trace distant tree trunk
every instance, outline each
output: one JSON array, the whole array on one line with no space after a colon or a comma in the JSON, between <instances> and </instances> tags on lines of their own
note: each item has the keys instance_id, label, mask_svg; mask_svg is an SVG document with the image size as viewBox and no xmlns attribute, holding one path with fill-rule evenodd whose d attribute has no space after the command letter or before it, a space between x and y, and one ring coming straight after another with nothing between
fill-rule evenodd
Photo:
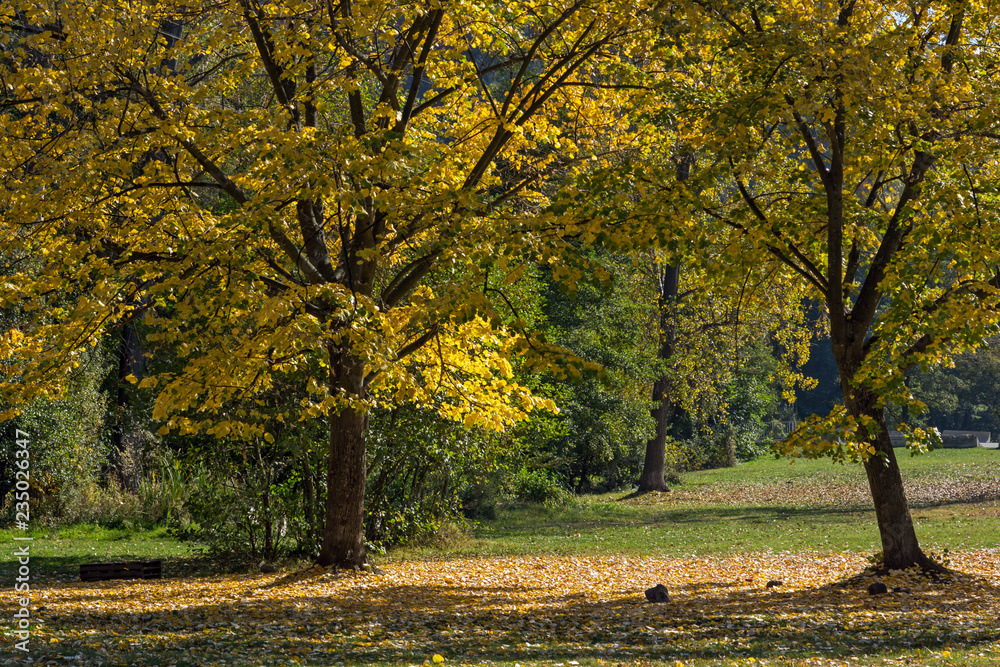
<instances>
[{"instance_id":1,"label":"distant tree trunk","mask_svg":"<svg viewBox=\"0 0 1000 667\"><path fill-rule=\"evenodd\" d=\"M316 501L313 479L313 472L312 467L309 461L309 454L306 452L302 455L300 464L303 483L303 492L304 514L306 525L306 537L310 554L315 554L316 538L319 533L315 513Z\"/></svg>"},{"instance_id":2,"label":"distant tree trunk","mask_svg":"<svg viewBox=\"0 0 1000 667\"><path fill-rule=\"evenodd\" d=\"M262 515L264 522L264 530L262 552L264 559L268 560L272 559L276 550L274 542L270 486L268 484L262 491L261 497L262 505Z\"/></svg>"},{"instance_id":3,"label":"distant tree trunk","mask_svg":"<svg viewBox=\"0 0 1000 667\"><path fill-rule=\"evenodd\" d=\"M582 494L587 490L586 486L586 482L589 471L588 460L587 455L584 453L580 455L580 465L578 482L575 488L575 493Z\"/></svg>"},{"instance_id":4,"label":"distant tree trunk","mask_svg":"<svg viewBox=\"0 0 1000 667\"><path fill-rule=\"evenodd\" d=\"M139 378L143 376L143 359L138 335L133 323L121 328L118 346L118 375L115 411L115 420L112 431L112 445L109 457L110 477L120 489L133 493L138 492L138 460L137 441L130 433L131 426L130 411L131 401L128 389L130 383L127 379L129 375Z\"/></svg>"},{"instance_id":5,"label":"distant tree trunk","mask_svg":"<svg viewBox=\"0 0 1000 667\"><path fill-rule=\"evenodd\" d=\"M736 433L735 429L731 424L727 424L723 432L723 467L735 467L738 463L736 448Z\"/></svg>"},{"instance_id":6,"label":"distant tree trunk","mask_svg":"<svg viewBox=\"0 0 1000 667\"><path fill-rule=\"evenodd\" d=\"M364 540L364 506L367 470L366 459L366 437L369 414L358 409L345 407L339 413L330 415L330 435L327 465L327 490L325 523L320 554L317 560L319 565L356 566L364 564L366 559ZM362 401L365 396L363 362L355 357L348 349L330 348L330 393L344 392Z\"/></svg>"},{"instance_id":7,"label":"distant tree trunk","mask_svg":"<svg viewBox=\"0 0 1000 667\"><path fill-rule=\"evenodd\" d=\"M639 492L667 490L664 474L666 440L675 410L671 379L664 374L654 382L651 413L656 423L655 436L647 442L644 464L638 487ZM657 359L664 362L673 356L676 344L676 331L675 318L679 289L680 265L665 265L660 269L658 279L658 315L659 343ZM688 180L693 159L691 154L684 154L678 159L676 169L677 180L681 182Z\"/></svg>"},{"instance_id":8,"label":"distant tree trunk","mask_svg":"<svg viewBox=\"0 0 1000 667\"><path fill-rule=\"evenodd\" d=\"M258 479L262 482L260 492L261 510L261 517L263 521L262 556L265 560L272 560L277 552L277 546L273 528L274 516L272 499L273 471L262 455L258 441L254 441L254 464L260 472ZM257 475L252 477L248 473L248 483Z\"/></svg>"},{"instance_id":9,"label":"distant tree trunk","mask_svg":"<svg viewBox=\"0 0 1000 667\"><path fill-rule=\"evenodd\" d=\"M671 427L674 410L674 403L672 393L672 381L666 374L654 381L652 397L653 405L651 413L656 423L655 436L647 442L643 471L640 477L638 491L642 492L667 490L664 474L666 440ZM668 266L661 267L659 278L659 293L658 297L660 342L657 358L662 361L668 361L673 355L676 343L675 334L674 313L678 295L680 270L679 266Z\"/></svg>"}]
</instances>

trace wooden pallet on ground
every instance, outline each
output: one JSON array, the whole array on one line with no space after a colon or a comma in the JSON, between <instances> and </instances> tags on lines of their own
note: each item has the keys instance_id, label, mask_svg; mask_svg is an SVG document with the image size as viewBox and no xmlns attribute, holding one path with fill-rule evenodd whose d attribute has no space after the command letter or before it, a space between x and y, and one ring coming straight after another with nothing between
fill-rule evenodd
<instances>
[{"instance_id":1,"label":"wooden pallet on ground","mask_svg":"<svg viewBox=\"0 0 1000 667\"><path fill-rule=\"evenodd\" d=\"M89 563L80 565L80 581L112 580L117 579L157 579L162 578L162 563L160 559L151 561L135 561L112 563Z\"/></svg>"}]
</instances>

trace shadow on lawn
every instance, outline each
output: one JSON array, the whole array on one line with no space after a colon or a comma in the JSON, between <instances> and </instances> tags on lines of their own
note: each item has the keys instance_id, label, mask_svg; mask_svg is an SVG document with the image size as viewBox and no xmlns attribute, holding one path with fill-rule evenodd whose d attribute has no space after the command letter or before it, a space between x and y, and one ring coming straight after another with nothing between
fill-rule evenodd
<instances>
[{"instance_id":1,"label":"shadow on lawn","mask_svg":"<svg viewBox=\"0 0 1000 667\"><path fill-rule=\"evenodd\" d=\"M449 660L535 661L598 658L623 661L642 659L821 657L900 654L919 648L965 645L970 648L1000 641L1000 631L994 621L1000 611L1000 588L981 580L972 585L930 584L911 593L869 597L864 589L869 580L861 578L806 590L751 589L734 582L698 583L673 589L670 604L648 604L640 591L624 591L612 599L595 600L587 591L566 595L525 587L488 588L456 585L378 586L379 579L359 575L348 589L328 596L315 589L277 600L260 594L164 612L129 609L119 613L61 612L57 603L45 616L45 633L56 634L93 630L76 644L48 644L41 638L34 659L80 654L79 665L98 658L106 664L211 664L223 660L242 665L288 664L292 656L305 665L392 663L421 663L438 652ZM159 594L153 581L145 586L146 599L165 601L170 591ZM108 585L109 596L131 594L124 586ZM110 635L115 642L101 644Z\"/></svg>"}]
</instances>

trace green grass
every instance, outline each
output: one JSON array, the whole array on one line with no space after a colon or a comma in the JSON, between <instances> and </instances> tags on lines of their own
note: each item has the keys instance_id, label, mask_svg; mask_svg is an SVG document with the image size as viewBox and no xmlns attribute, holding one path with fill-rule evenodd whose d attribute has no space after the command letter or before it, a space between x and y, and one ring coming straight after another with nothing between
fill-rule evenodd
<instances>
[{"instance_id":1,"label":"green grass","mask_svg":"<svg viewBox=\"0 0 1000 667\"><path fill-rule=\"evenodd\" d=\"M777 459L765 457L734 467L688 473L684 475L685 483L697 486L724 483L772 482L803 480L834 482L864 481L865 476L862 464L836 464L827 459ZM996 479L1000 468L1000 451L981 448L961 449L939 449L920 455L911 455L908 450L897 448L895 452L904 479L939 478L970 475L975 477Z\"/></svg>"},{"instance_id":2,"label":"green grass","mask_svg":"<svg viewBox=\"0 0 1000 667\"><path fill-rule=\"evenodd\" d=\"M545 554L687 556L769 551L874 552L880 548L877 528L861 465L835 465L826 460L777 460L766 458L732 468L687 473L673 492L633 497L626 492L576 498L565 506L515 505L501 508L497 520L476 522L468 532L447 531L430 545L393 550L387 559ZM1000 547L997 528L1000 511L1000 450L939 450L914 458L897 449L905 482L920 492L916 501L911 494L911 508L922 545L930 551ZM33 572L43 579L75 579L80 562L164 558L167 577L205 569L197 559L198 544L173 538L166 530L132 531L85 525L31 530ZM15 565L5 559L0 562L0 578L10 578ZM962 493L978 483L986 492L972 501ZM11 544L14 530L0 530L0 541ZM773 502L788 495L790 502ZM990 495L990 484L999 491Z\"/></svg>"},{"instance_id":3,"label":"green grass","mask_svg":"<svg viewBox=\"0 0 1000 667\"><path fill-rule=\"evenodd\" d=\"M452 556L498 556L510 554L597 555L621 554L658 556L715 555L750 552L813 551L824 552L875 552L882 548L863 468L860 464L835 465L827 460L785 460L761 459L732 468L689 473L682 476L682 484L670 493L637 496L624 492L578 498L564 506L517 505L501 508L496 520L477 522L465 538L451 534L429 547L408 547L391 552L390 558L415 558ZM990 548L1000 545L997 528L1000 509L1000 451L971 448L967 450L938 450L913 458L904 449L897 452L919 538L926 551Z\"/></svg>"},{"instance_id":4,"label":"green grass","mask_svg":"<svg viewBox=\"0 0 1000 667\"><path fill-rule=\"evenodd\" d=\"M30 536L30 560L32 579L41 583L78 580L80 563L113 561L162 559L164 563L164 576L180 576L203 570L205 565L198 560L198 544L181 541L172 536L162 527L151 530L135 530L113 529L90 525L77 525L64 527L36 528L28 531L0 530L0 544L22 546L13 540L14 536ZM18 563L5 559L0 562L0 581L12 581Z\"/></svg>"}]
</instances>

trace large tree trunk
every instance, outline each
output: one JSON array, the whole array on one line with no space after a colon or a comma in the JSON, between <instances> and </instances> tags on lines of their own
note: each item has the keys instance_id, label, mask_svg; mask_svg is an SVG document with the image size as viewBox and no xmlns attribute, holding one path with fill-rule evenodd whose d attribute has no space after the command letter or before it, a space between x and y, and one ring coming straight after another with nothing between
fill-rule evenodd
<instances>
[{"instance_id":1,"label":"large tree trunk","mask_svg":"<svg viewBox=\"0 0 1000 667\"><path fill-rule=\"evenodd\" d=\"M850 414L858 420L866 419L871 425L867 430L867 440L876 451L864 464L875 509L884 558L882 569L886 571L904 569L917 566L926 571L944 572L948 571L927 557L920 548L909 509L901 474L889 435L883 409L878 404L878 396L863 388L851 387L842 381L846 406Z\"/></svg>"},{"instance_id":2,"label":"large tree trunk","mask_svg":"<svg viewBox=\"0 0 1000 667\"><path fill-rule=\"evenodd\" d=\"M644 464L638 487L639 492L667 490L664 475L665 444L675 410L670 377L663 375L655 381L652 396L653 406L651 413L656 423L655 436L647 442ZM676 308L679 292L680 265L665 265L659 272L658 308L659 312L659 338L658 359L662 361L668 360L674 355L676 330L675 324ZM677 160L676 167L677 181L682 182L688 180L694 159L693 154L685 153Z\"/></svg>"},{"instance_id":3,"label":"large tree trunk","mask_svg":"<svg viewBox=\"0 0 1000 667\"><path fill-rule=\"evenodd\" d=\"M367 470L366 459L367 412L346 407L336 414L331 414L327 480L326 514L321 549L317 562L321 565L360 566L366 562L364 542L364 506ZM354 398L364 399L364 368L362 363L348 351L334 348L330 350L331 391L345 391Z\"/></svg>"},{"instance_id":4,"label":"large tree trunk","mask_svg":"<svg viewBox=\"0 0 1000 667\"><path fill-rule=\"evenodd\" d=\"M317 562L322 565L350 566L363 564L366 559L363 528L366 469L365 447L368 416L353 409L344 408L338 415L331 416L330 444L327 475L328 485L325 520L321 550Z\"/></svg>"},{"instance_id":5,"label":"large tree trunk","mask_svg":"<svg viewBox=\"0 0 1000 667\"><path fill-rule=\"evenodd\" d=\"M674 412L674 403L671 388L672 383L670 378L665 375L656 380L653 387L651 415L656 422L655 436L647 442L644 464L638 487L638 492L664 491L668 488L664 479L665 447ZM660 344L658 350L658 360L667 361L673 356L675 345L675 327L674 320L679 288L680 267L668 265L662 268L659 278L659 296L658 294Z\"/></svg>"}]
</instances>

